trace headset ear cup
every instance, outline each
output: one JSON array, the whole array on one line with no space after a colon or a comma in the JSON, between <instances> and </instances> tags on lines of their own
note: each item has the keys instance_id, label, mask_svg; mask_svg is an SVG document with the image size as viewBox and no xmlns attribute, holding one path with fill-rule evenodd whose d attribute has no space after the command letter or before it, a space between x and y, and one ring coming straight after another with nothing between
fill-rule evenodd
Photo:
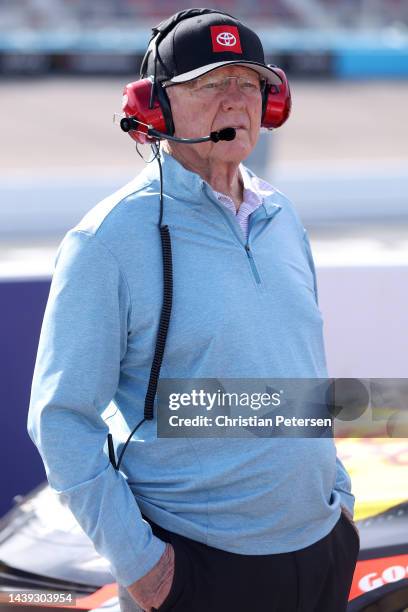
<instances>
[{"instance_id":1,"label":"headset ear cup","mask_svg":"<svg viewBox=\"0 0 408 612\"><path fill-rule=\"evenodd\" d=\"M162 111L166 126L166 132L170 135L174 135L174 125L172 117L171 107L169 99L165 90L160 83L157 83L156 88L156 94L160 107Z\"/></svg>"},{"instance_id":2,"label":"headset ear cup","mask_svg":"<svg viewBox=\"0 0 408 612\"><path fill-rule=\"evenodd\" d=\"M286 75L283 70L273 65L274 72L279 76L281 83L279 86L274 84L268 84L265 90L266 92L266 97L263 101L265 104L263 112L261 126L270 129L278 128L288 119L291 109L291 97L289 85Z\"/></svg>"},{"instance_id":3,"label":"headset ear cup","mask_svg":"<svg viewBox=\"0 0 408 612\"><path fill-rule=\"evenodd\" d=\"M139 123L137 129L133 128L128 131L130 137L137 142L144 143L147 135L147 126L151 126L156 130L164 133L167 129L165 118L158 100L154 99L153 107L150 107L152 84L150 77L129 83L124 87L122 105L122 110L126 118L130 118Z\"/></svg>"}]
</instances>

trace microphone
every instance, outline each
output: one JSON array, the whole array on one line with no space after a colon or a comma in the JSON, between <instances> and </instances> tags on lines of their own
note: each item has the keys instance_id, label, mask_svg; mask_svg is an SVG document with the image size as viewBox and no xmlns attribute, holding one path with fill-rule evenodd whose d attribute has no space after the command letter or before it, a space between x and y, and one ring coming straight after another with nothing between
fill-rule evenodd
<instances>
[{"instance_id":1,"label":"microphone","mask_svg":"<svg viewBox=\"0 0 408 612\"><path fill-rule=\"evenodd\" d=\"M214 142L218 142L220 140L228 141L232 141L236 136L236 131L235 129L231 127L227 127L222 129L218 131L214 131L210 133L210 140Z\"/></svg>"},{"instance_id":2,"label":"microphone","mask_svg":"<svg viewBox=\"0 0 408 612\"><path fill-rule=\"evenodd\" d=\"M147 131L147 136L151 136L163 139L167 139L176 142L187 144L192 144L211 141L216 143L222 140L227 141L233 140L236 136L236 130L231 127L224 128L218 131L213 131L207 136L199 138L179 138L156 130L148 126ZM120 122L120 126L123 131L127 132L138 129L139 122L135 119L131 117L123 117Z\"/></svg>"}]
</instances>

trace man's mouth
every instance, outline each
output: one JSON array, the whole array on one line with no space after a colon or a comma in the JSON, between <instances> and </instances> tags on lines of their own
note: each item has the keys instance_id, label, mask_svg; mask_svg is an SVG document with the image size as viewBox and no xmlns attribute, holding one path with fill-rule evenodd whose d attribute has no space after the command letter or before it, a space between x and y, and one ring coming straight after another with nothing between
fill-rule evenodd
<instances>
[{"instance_id":1,"label":"man's mouth","mask_svg":"<svg viewBox=\"0 0 408 612\"><path fill-rule=\"evenodd\" d=\"M247 127L241 124L236 125L232 124L230 124L222 128L220 128L220 130L228 128L232 128L236 130L246 130L247 128Z\"/></svg>"}]
</instances>

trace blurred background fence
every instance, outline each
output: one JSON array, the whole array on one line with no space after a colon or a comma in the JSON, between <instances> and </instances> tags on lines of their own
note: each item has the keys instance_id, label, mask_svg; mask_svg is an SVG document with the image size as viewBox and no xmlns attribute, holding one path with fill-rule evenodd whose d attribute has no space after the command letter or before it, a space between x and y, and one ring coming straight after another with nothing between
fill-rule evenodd
<instances>
[{"instance_id":1,"label":"blurred background fence","mask_svg":"<svg viewBox=\"0 0 408 612\"><path fill-rule=\"evenodd\" d=\"M358 77L399 76L408 74L408 1L404 0L231 0L222 2L219 8L238 16L256 28L261 36L268 58L293 73ZM88 0L0 0L0 70L5 74L38 74L52 72L116 73L134 71L145 48L152 25L176 11L193 6L194 2L178 2L174 0L99 0L95 3Z\"/></svg>"},{"instance_id":2,"label":"blurred background fence","mask_svg":"<svg viewBox=\"0 0 408 612\"><path fill-rule=\"evenodd\" d=\"M224 0L214 6L239 17L244 20L259 19L273 21L273 24L289 26L297 28L307 26L313 27L342 26L358 29L370 26L380 27L406 24L408 19L408 8L405 0ZM129 20L143 19L150 22L152 18L162 19L182 9L197 6L195 2L185 2L177 0L100 0L93 2L87 0L1 0L0 5L3 14L2 21L8 28L16 28L22 25L31 29L45 28L80 27L98 28L113 24L118 27L129 26Z\"/></svg>"}]
</instances>

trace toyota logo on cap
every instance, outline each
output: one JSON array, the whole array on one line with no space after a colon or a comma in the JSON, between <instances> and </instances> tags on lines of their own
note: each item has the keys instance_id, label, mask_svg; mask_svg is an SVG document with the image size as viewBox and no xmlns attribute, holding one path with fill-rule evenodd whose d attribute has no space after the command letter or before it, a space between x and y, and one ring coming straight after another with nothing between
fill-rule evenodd
<instances>
[{"instance_id":1,"label":"toyota logo on cap","mask_svg":"<svg viewBox=\"0 0 408 612\"><path fill-rule=\"evenodd\" d=\"M219 34L218 34L216 38L217 42L222 45L227 46L234 46L236 43L236 37L232 34L228 32L223 32Z\"/></svg>"},{"instance_id":2,"label":"toyota logo on cap","mask_svg":"<svg viewBox=\"0 0 408 612\"><path fill-rule=\"evenodd\" d=\"M238 28L236 26L224 25L218 26L210 26L212 42L212 51L215 52L227 52L225 51L242 54L241 46Z\"/></svg>"}]
</instances>

